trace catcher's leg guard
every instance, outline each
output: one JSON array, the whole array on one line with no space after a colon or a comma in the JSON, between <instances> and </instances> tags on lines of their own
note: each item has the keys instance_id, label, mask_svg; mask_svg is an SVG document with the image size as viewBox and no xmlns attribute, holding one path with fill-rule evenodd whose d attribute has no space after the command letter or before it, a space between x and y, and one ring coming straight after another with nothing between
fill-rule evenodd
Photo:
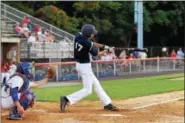
<instances>
[{"instance_id":1,"label":"catcher's leg guard","mask_svg":"<svg viewBox=\"0 0 185 123\"><path fill-rule=\"evenodd\" d=\"M25 111L28 107L29 107L33 106L35 97L34 93L33 93L28 90L24 92L21 96L19 101L21 105L21 107L22 105Z\"/></svg>"},{"instance_id":2,"label":"catcher's leg guard","mask_svg":"<svg viewBox=\"0 0 185 123\"><path fill-rule=\"evenodd\" d=\"M34 101L35 95L28 90L26 91L23 93L22 93L19 101L21 105L24 109L25 110L31 106L33 105ZM22 116L18 114L17 107L13 107L15 108L11 109L10 113L7 118L7 119L12 120L21 120L22 118Z\"/></svg>"}]
</instances>

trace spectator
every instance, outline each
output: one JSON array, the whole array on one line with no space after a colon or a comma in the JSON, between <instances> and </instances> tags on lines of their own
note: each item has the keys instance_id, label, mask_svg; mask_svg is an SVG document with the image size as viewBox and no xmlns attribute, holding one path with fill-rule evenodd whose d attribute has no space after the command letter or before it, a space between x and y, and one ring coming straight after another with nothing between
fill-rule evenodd
<instances>
[{"instance_id":1,"label":"spectator","mask_svg":"<svg viewBox=\"0 0 185 123\"><path fill-rule=\"evenodd\" d=\"M39 33L40 28L41 27L37 24L35 24L33 28L33 31L37 33L38 31Z\"/></svg>"},{"instance_id":2,"label":"spectator","mask_svg":"<svg viewBox=\"0 0 185 123\"><path fill-rule=\"evenodd\" d=\"M48 42L54 42L54 38L51 33L49 33L48 38Z\"/></svg>"},{"instance_id":3,"label":"spectator","mask_svg":"<svg viewBox=\"0 0 185 123\"><path fill-rule=\"evenodd\" d=\"M45 39L45 35L44 35L42 30L41 27L37 33L38 37L38 41L44 41Z\"/></svg>"},{"instance_id":4,"label":"spectator","mask_svg":"<svg viewBox=\"0 0 185 123\"><path fill-rule=\"evenodd\" d=\"M111 52L110 52L109 56L111 60L116 59L117 59L117 56L116 56L114 51L113 51Z\"/></svg>"},{"instance_id":5,"label":"spectator","mask_svg":"<svg viewBox=\"0 0 185 123\"><path fill-rule=\"evenodd\" d=\"M45 37L44 41L48 42L49 41L48 36L49 38L49 31L45 30L44 33L44 39Z\"/></svg>"},{"instance_id":6,"label":"spectator","mask_svg":"<svg viewBox=\"0 0 185 123\"><path fill-rule=\"evenodd\" d=\"M124 50L120 53L119 58L122 59L126 59L126 51Z\"/></svg>"},{"instance_id":7,"label":"spectator","mask_svg":"<svg viewBox=\"0 0 185 123\"><path fill-rule=\"evenodd\" d=\"M34 32L32 32L30 37L28 39L28 43L32 43L36 42L36 33Z\"/></svg>"},{"instance_id":8,"label":"spectator","mask_svg":"<svg viewBox=\"0 0 185 123\"><path fill-rule=\"evenodd\" d=\"M102 55L100 59L103 60L107 60L107 54L106 52L103 56Z\"/></svg>"},{"instance_id":9,"label":"spectator","mask_svg":"<svg viewBox=\"0 0 185 123\"><path fill-rule=\"evenodd\" d=\"M4 65L4 71L7 72L10 70L10 67L11 69L14 64L14 60L12 59L7 59L5 64Z\"/></svg>"},{"instance_id":10,"label":"spectator","mask_svg":"<svg viewBox=\"0 0 185 123\"><path fill-rule=\"evenodd\" d=\"M39 37L37 33L35 33L36 42L40 41L39 40Z\"/></svg>"},{"instance_id":11,"label":"spectator","mask_svg":"<svg viewBox=\"0 0 185 123\"><path fill-rule=\"evenodd\" d=\"M15 31L17 34L21 34L22 27L21 27L19 23L15 23L17 24L14 26Z\"/></svg>"},{"instance_id":12,"label":"spectator","mask_svg":"<svg viewBox=\"0 0 185 123\"><path fill-rule=\"evenodd\" d=\"M5 72L4 64L2 62L1 67L1 72Z\"/></svg>"},{"instance_id":13,"label":"spectator","mask_svg":"<svg viewBox=\"0 0 185 123\"><path fill-rule=\"evenodd\" d=\"M141 54L140 53L142 52L136 51L133 52L133 57L135 58L139 58Z\"/></svg>"},{"instance_id":14,"label":"spectator","mask_svg":"<svg viewBox=\"0 0 185 123\"><path fill-rule=\"evenodd\" d=\"M138 53L140 54L140 58L142 59L146 59L147 57L147 53L142 51L143 52Z\"/></svg>"},{"instance_id":15,"label":"spectator","mask_svg":"<svg viewBox=\"0 0 185 123\"><path fill-rule=\"evenodd\" d=\"M184 58L184 53L182 52L182 48L178 48L180 49L177 51L177 53L176 57L179 58Z\"/></svg>"},{"instance_id":16,"label":"spectator","mask_svg":"<svg viewBox=\"0 0 185 123\"><path fill-rule=\"evenodd\" d=\"M10 64L8 62L4 64L4 71L7 72L10 68Z\"/></svg>"},{"instance_id":17,"label":"spectator","mask_svg":"<svg viewBox=\"0 0 185 123\"><path fill-rule=\"evenodd\" d=\"M30 31L33 31L33 26L35 26L31 23L28 23L28 27Z\"/></svg>"},{"instance_id":18,"label":"spectator","mask_svg":"<svg viewBox=\"0 0 185 123\"><path fill-rule=\"evenodd\" d=\"M54 37L49 33L50 32L46 30L44 31L45 41L48 42L53 42L54 41Z\"/></svg>"},{"instance_id":19,"label":"spectator","mask_svg":"<svg viewBox=\"0 0 185 123\"><path fill-rule=\"evenodd\" d=\"M26 23L25 24L24 22L23 27L21 31L22 34L23 32L23 34L27 39L29 37L30 31Z\"/></svg>"},{"instance_id":20,"label":"spectator","mask_svg":"<svg viewBox=\"0 0 185 123\"><path fill-rule=\"evenodd\" d=\"M112 60L117 58L114 53L115 52L108 52L103 56L101 56L101 60L108 60L106 61Z\"/></svg>"},{"instance_id":21,"label":"spectator","mask_svg":"<svg viewBox=\"0 0 185 123\"><path fill-rule=\"evenodd\" d=\"M29 18L26 16L24 16L21 21L21 23L22 25L27 24L29 24L31 22Z\"/></svg>"},{"instance_id":22,"label":"spectator","mask_svg":"<svg viewBox=\"0 0 185 123\"><path fill-rule=\"evenodd\" d=\"M176 58L176 53L174 49L173 49L171 53L170 54L171 59L172 58Z\"/></svg>"},{"instance_id":23,"label":"spectator","mask_svg":"<svg viewBox=\"0 0 185 123\"><path fill-rule=\"evenodd\" d=\"M127 58L127 59L131 59L129 60L133 59L133 54L131 52Z\"/></svg>"}]
</instances>

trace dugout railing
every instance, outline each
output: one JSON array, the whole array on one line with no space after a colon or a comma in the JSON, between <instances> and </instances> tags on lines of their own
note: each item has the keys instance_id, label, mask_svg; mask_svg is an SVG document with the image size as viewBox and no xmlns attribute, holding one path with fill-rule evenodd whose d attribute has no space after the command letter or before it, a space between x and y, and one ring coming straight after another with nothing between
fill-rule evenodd
<instances>
[{"instance_id":1,"label":"dugout railing","mask_svg":"<svg viewBox=\"0 0 185 123\"><path fill-rule=\"evenodd\" d=\"M92 63L92 68L95 74L98 78L106 77L125 76L123 75L136 74L155 73L171 71L179 71L184 70L184 59L168 58L162 58L156 57L158 58L137 59L127 60L116 59L118 60L104 61L100 60L94 61ZM43 78L46 72L46 66L51 65L55 66L56 70L56 77L52 80L53 82L56 81L56 82L70 80L76 80L80 79L80 77L75 69L75 62L54 62L50 63L36 63L33 71L35 75L37 80Z\"/></svg>"}]
</instances>

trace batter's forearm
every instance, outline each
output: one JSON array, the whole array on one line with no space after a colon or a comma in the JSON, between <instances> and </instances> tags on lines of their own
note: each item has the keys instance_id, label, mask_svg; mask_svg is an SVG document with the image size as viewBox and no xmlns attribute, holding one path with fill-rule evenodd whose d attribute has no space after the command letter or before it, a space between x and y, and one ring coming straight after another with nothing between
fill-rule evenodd
<instances>
[{"instance_id":1,"label":"batter's forearm","mask_svg":"<svg viewBox=\"0 0 185 123\"><path fill-rule=\"evenodd\" d=\"M99 48L103 48L104 46L104 45L99 43L93 42L94 45Z\"/></svg>"},{"instance_id":2,"label":"batter's forearm","mask_svg":"<svg viewBox=\"0 0 185 123\"><path fill-rule=\"evenodd\" d=\"M100 51L98 54L98 56L102 56L105 55L106 51Z\"/></svg>"}]
</instances>

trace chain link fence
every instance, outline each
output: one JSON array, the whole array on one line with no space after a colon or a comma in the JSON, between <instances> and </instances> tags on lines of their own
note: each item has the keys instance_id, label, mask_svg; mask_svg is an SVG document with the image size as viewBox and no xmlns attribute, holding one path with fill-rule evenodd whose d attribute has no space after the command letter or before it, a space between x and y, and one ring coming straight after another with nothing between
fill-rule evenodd
<instances>
[{"instance_id":1,"label":"chain link fence","mask_svg":"<svg viewBox=\"0 0 185 123\"><path fill-rule=\"evenodd\" d=\"M156 73L170 71L175 71L184 70L184 59L177 59L165 58L161 58L157 57L159 58L138 59L132 60L122 60L102 61L93 61L92 64L92 68L94 72L95 75L99 78L111 77L128 75L132 75L144 73ZM56 68L56 77L51 81L57 81L76 80L80 79L80 78L75 68L75 62L56 62L52 63L37 63L35 69L35 75L36 75L42 78L43 76L44 78L45 72L46 72L44 68L48 65L54 65Z\"/></svg>"}]
</instances>

